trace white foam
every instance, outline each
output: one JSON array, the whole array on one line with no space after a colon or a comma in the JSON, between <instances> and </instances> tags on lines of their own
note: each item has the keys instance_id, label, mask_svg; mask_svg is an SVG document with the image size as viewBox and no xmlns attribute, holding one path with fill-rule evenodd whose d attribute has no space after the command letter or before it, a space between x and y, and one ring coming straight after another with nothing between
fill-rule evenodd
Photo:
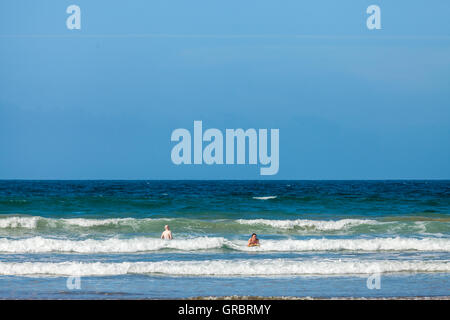
<instances>
[{"instance_id":1,"label":"white foam","mask_svg":"<svg viewBox=\"0 0 450 320\"><path fill-rule=\"evenodd\" d=\"M287 252L304 251L338 251L342 250L357 251L367 251L371 252L380 251L442 251L446 252L450 251L450 239L426 238L421 239L413 238L407 238L395 237L395 238L347 239L328 239L324 238L320 239L298 240L267 240L261 241L261 247L244 248L245 250L266 251L283 251Z\"/></svg>"},{"instance_id":2,"label":"white foam","mask_svg":"<svg viewBox=\"0 0 450 320\"><path fill-rule=\"evenodd\" d=\"M128 218L103 219L95 219L73 218L68 219L63 219L59 220L66 224L71 225L82 227L87 227L107 225L132 225L138 222L163 221L170 221L171 219L162 218L160 219L144 218L140 219Z\"/></svg>"},{"instance_id":3,"label":"white foam","mask_svg":"<svg viewBox=\"0 0 450 320\"><path fill-rule=\"evenodd\" d=\"M11 217L0 218L0 228L19 228L36 229L39 221L43 222L52 227L56 227L59 223L64 225L82 227L88 227L108 225L125 225L132 226L140 222L163 221L170 221L170 218L159 218L155 219L151 218L143 218L139 219L131 218L115 218L107 219L65 218L61 219L45 218L40 216L26 217L21 217L9 216Z\"/></svg>"},{"instance_id":4,"label":"white foam","mask_svg":"<svg viewBox=\"0 0 450 320\"><path fill-rule=\"evenodd\" d=\"M135 225L136 223L158 221L170 221L175 219L165 218L142 218L138 219L132 218L111 218L107 219L79 218L68 218L58 219L46 218L39 216L28 217L14 216L0 218L0 228L22 228L35 229L39 221L45 222L49 225L55 227L59 223L67 225L82 227L88 227L110 225ZM314 228L318 230L338 230L349 226L353 226L363 224L375 224L378 222L374 220L344 219L335 221L309 220L300 219L294 220L277 220L255 219L252 220L240 219L235 221L240 224L253 225L265 225L277 228L288 229L297 227ZM262 197L266 199L271 197Z\"/></svg>"},{"instance_id":5,"label":"white foam","mask_svg":"<svg viewBox=\"0 0 450 320\"><path fill-rule=\"evenodd\" d=\"M4 218L0 218L0 228L18 228L35 229L39 220L43 218L40 217L8 217Z\"/></svg>"},{"instance_id":6,"label":"white foam","mask_svg":"<svg viewBox=\"0 0 450 320\"><path fill-rule=\"evenodd\" d=\"M253 199L262 200L268 200L277 198L277 196L268 196L256 197L257 196L253 197Z\"/></svg>"},{"instance_id":7,"label":"white foam","mask_svg":"<svg viewBox=\"0 0 450 320\"><path fill-rule=\"evenodd\" d=\"M142 237L126 239L112 238L104 240L86 239L88 240L78 240L58 239L39 237L32 237L24 239L14 240L3 238L0 239L0 252L15 253L34 253L57 252L94 253L128 253L154 251L166 249L170 249L190 251L195 250L203 250L217 248L221 248L228 241L223 238L214 238L203 237L190 239L165 241L157 238L146 238Z\"/></svg>"},{"instance_id":8,"label":"white foam","mask_svg":"<svg viewBox=\"0 0 450 320\"><path fill-rule=\"evenodd\" d=\"M129 218L105 219L92 219L76 218L73 218L69 219L63 219L59 220L69 225L71 225L83 227L88 227L106 225L111 225L111 224L115 225L132 222L135 219Z\"/></svg>"},{"instance_id":9,"label":"white foam","mask_svg":"<svg viewBox=\"0 0 450 320\"><path fill-rule=\"evenodd\" d=\"M340 230L359 225L370 224L377 224L378 222L374 220L362 219L354 219L330 220L308 220L304 219L290 220L278 220L256 219L250 220L240 219L236 221L241 224L252 225L265 225L277 228L284 229L293 229L297 227L302 228L308 228L323 231Z\"/></svg>"},{"instance_id":10,"label":"white foam","mask_svg":"<svg viewBox=\"0 0 450 320\"><path fill-rule=\"evenodd\" d=\"M0 252L13 253L35 253L58 252L93 253L129 253L155 251L169 249L187 251L227 248L239 251L278 252L327 251L347 250L352 251L437 251L450 252L450 238L426 238L420 239L395 237L397 238L345 239L329 239L325 238L304 240L267 240L261 239L261 247L246 247L246 241L238 240L231 241L221 237L204 237L166 241L154 238L137 237L128 239L112 238L101 240L92 239L80 240L59 239L39 237L33 237L24 239L14 239L0 238Z\"/></svg>"},{"instance_id":11,"label":"white foam","mask_svg":"<svg viewBox=\"0 0 450 320\"><path fill-rule=\"evenodd\" d=\"M208 276L275 276L298 275L336 275L408 272L450 272L450 261L427 261L357 260L312 260L274 259L255 259L253 260L221 260L137 262L107 263L98 262L92 263L73 262L51 263L36 262L8 263L0 262L0 275L17 275L40 276L44 275L63 276L107 276L131 274L154 274L177 275Z\"/></svg>"},{"instance_id":12,"label":"white foam","mask_svg":"<svg viewBox=\"0 0 450 320\"><path fill-rule=\"evenodd\" d=\"M200 229L203 226L207 227L215 223L223 223L233 231L233 223L252 226L267 226L275 229L313 232L346 231L358 226L365 225L386 225L386 231L390 233L395 233L402 232L403 228L409 232L415 232L426 235L427 227L430 221L417 221L410 225L396 221L383 222L369 219L315 220L302 219L290 220L250 219L226 220L211 220L163 218L108 218L104 219L86 218L47 218L39 216L8 216L4 217L0 217L0 229L36 229L40 228L42 232L47 229L62 229L71 231L78 229L87 229L102 226L115 228L116 227L128 227L133 229L157 227L158 223L165 224L169 221L175 223L182 222L181 229L188 228L193 231L197 225Z\"/></svg>"}]
</instances>

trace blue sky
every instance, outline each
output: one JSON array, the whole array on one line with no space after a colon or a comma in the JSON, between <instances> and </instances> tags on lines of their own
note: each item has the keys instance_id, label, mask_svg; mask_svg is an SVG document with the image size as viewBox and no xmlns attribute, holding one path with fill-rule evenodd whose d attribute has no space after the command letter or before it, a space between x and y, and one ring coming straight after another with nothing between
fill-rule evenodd
<instances>
[{"instance_id":1,"label":"blue sky","mask_svg":"<svg viewBox=\"0 0 450 320\"><path fill-rule=\"evenodd\" d=\"M3 0L0 4L0 179L361 179L449 179L450 175L450 26L448 20L450 1L365 1L343 0L293 1L143 0L121 1ZM193 129L193 120L202 120L204 128L280 128L280 171L273 177L260 177L258 166L175 166L170 160L171 132L177 128ZM66 25L66 8L73 3L81 7L82 30L67 30ZM382 29L369 31L366 27L366 8L372 4L380 5Z\"/></svg>"}]
</instances>

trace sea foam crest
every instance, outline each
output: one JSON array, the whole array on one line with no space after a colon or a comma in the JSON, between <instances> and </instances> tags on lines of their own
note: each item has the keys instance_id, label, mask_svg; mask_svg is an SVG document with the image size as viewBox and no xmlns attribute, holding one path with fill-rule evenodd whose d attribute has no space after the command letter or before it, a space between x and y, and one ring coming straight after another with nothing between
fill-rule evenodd
<instances>
[{"instance_id":1,"label":"sea foam crest","mask_svg":"<svg viewBox=\"0 0 450 320\"><path fill-rule=\"evenodd\" d=\"M0 239L0 252L17 253L34 253L57 252L94 253L127 253L156 251L166 249L170 249L187 251L213 249L223 247L227 240L219 237L202 237L190 239L166 241L155 238L146 238L142 237L126 239L112 238L101 240L94 239L80 240L58 239L41 237L39 236L23 239L14 240L3 238Z\"/></svg>"},{"instance_id":2,"label":"sea foam crest","mask_svg":"<svg viewBox=\"0 0 450 320\"><path fill-rule=\"evenodd\" d=\"M290 220L278 220L256 219L248 220L244 219L240 219L236 221L241 224L252 225L264 225L282 229L293 229L297 227L304 228L309 228L324 231L339 230L359 225L368 224L377 224L378 222L374 220L362 219L354 219L330 220L331 221L323 220L308 220L304 219Z\"/></svg>"},{"instance_id":3,"label":"sea foam crest","mask_svg":"<svg viewBox=\"0 0 450 320\"><path fill-rule=\"evenodd\" d=\"M218 260L196 261L169 261L147 262L128 262L114 263L92 262L88 263L76 262L47 263L41 262L26 262L20 263L0 262L0 275L63 276L107 276L131 274L155 274L178 275L209 276L236 276L240 275L251 276L276 276L299 275L329 275L362 274L408 272L450 272L450 261L413 261L373 260L334 260L309 260L303 261L288 259L254 259L252 260Z\"/></svg>"},{"instance_id":4,"label":"sea foam crest","mask_svg":"<svg viewBox=\"0 0 450 320\"><path fill-rule=\"evenodd\" d=\"M159 219L145 218L139 219L129 218L125 218L103 219L95 219L73 218L68 219L64 219L58 220L64 223L70 225L82 227L88 227L108 225L132 225L136 223L142 222L159 221L169 221L172 219L164 218Z\"/></svg>"},{"instance_id":5,"label":"sea foam crest","mask_svg":"<svg viewBox=\"0 0 450 320\"><path fill-rule=\"evenodd\" d=\"M16 216L14 217L0 218L0 228L18 228L35 229L37 226L38 221L42 219L41 217L24 217Z\"/></svg>"},{"instance_id":6,"label":"sea foam crest","mask_svg":"<svg viewBox=\"0 0 450 320\"><path fill-rule=\"evenodd\" d=\"M278 197L276 196L254 196L253 199L260 200L266 200L275 199Z\"/></svg>"},{"instance_id":7,"label":"sea foam crest","mask_svg":"<svg viewBox=\"0 0 450 320\"><path fill-rule=\"evenodd\" d=\"M0 217L0 228L19 228L36 229L39 222L46 223L50 227L57 227L60 225L83 227L90 227L112 225L125 225L132 226L139 223L157 221L169 221L174 220L169 218L143 218L139 219L131 218L118 218L96 219L91 218L87 219L83 218L60 218L62 219L47 218L39 216L25 217L19 216Z\"/></svg>"},{"instance_id":8,"label":"sea foam crest","mask_svg":"<svg viewBox=\"0 0 450 320\"><path fill-rule=\"evenodd\" d=\"M283 240L261 240L261 247L246 247L246 241L240 240L229 240L222 237L203 237L166 241L154 238L141 237L125 239L118 238L77 240L47 238L41 237L32 237L23 239L14 239L0 238L0 252L13 253L36 253L59 252L94 253L129 253L165 250L169 249L174 250L188 251L218 249L229 249L239 251L266 252L336 251L344 250L353 251L425 251L450 252L450 238L403 238L399 237L393 238L335 239Z\"/></svg>"}]
</instances>

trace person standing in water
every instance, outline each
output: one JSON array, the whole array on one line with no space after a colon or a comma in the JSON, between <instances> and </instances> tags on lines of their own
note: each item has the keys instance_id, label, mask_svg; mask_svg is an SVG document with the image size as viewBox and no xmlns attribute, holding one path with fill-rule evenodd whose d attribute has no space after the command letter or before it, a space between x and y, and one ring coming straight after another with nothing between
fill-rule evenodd
<instances>
[{"instance_id":1,"label":"person standing in water","mask_svg":"<svg viewBox=\"0 0 450 320\"><path fill-rule=\"evenodd\" d=\"M164 228L165 229L161 235L161 239L166 240L172 240L173 238L172 233L168 225L165 225Z\"/></svg>"},{"instance_id":2,"label":"person standing in water","mask_svg":"<svg viewBox=\"0 0 450 320\"><path fill-rule=\"evenodd\" d=\"M260 245L259 240L257 237L257 236L254 232L251 237L248 241L248 247L258 246Z\"/></svg>"}]
</instances>

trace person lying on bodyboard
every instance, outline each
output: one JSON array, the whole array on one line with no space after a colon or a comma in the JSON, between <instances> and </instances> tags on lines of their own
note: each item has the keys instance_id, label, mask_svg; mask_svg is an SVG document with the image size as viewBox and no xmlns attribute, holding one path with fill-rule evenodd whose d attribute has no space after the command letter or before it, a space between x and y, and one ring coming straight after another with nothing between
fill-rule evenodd
<instances>
[{"instance_id":1,"label":"person lying on bodyboard","mask_svg":"<svg viewBox=\"0 0 450 320\"><path fill-rule=\"evenodd\" d=\"M251 237L248 241L248 247L260 246L259 239L258 239L256 234L254 232L251 236Z\"/></svg>"}]
</instances>

